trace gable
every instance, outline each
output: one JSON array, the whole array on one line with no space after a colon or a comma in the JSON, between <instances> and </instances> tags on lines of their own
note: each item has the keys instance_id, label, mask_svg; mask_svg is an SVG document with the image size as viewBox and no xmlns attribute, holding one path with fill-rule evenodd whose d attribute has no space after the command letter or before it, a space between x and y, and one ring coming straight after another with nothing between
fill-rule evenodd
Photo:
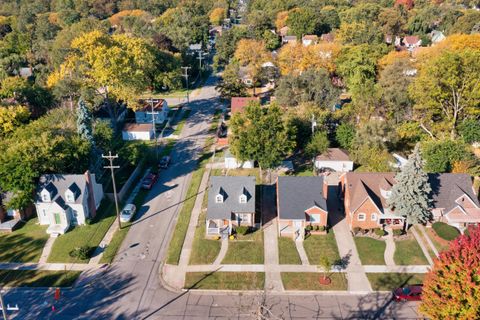
<instances>
[{"instance_id":1,"label":"gable","mask_svg":"<svg viewBox=\"0 0 480 320\"><path fill-rule=\"evenodd\" d=\"M310 214L318 214L327 213L327 211L317 206L314 206L310 208L306 210L305 209L305 213Z\"/></svg>"}]
</instances>

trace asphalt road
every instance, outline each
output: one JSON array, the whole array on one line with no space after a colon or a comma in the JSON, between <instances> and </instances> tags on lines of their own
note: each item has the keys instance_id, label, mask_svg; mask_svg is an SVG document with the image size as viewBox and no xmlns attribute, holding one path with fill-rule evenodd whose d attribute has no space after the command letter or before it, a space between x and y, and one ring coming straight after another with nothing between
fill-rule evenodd
<instances>
[{"instance_id":1,"label":"asphalt road","mask_svg":"<svg viewBox=\"0 0 480 320\"><path fill-rule=\"evenodd\" d=\"M183 133L172 154L172 164L169 169L162 172L159 180L148 196L145 204L141 209L124 242L115 261L107 271L76 288L63 291L61 299L55 304L56 310L52 312L53 292L42 289L14 289L7 292L4 297L6 304L18 304L20 311L9 315L17 319L254 319L259 304L265 305L276 317L286 319L417 319L416 303L393 303L389 294L351 295L313 294L274 296L265 297L261 294L243 294L187 292L171 292L162 287L159 277L159 269L166 253L167 243L189 183L190 177L207 135L208 120L212 118L214 107L221 104L214 87L217 78L211 77L202 90L190 103L192 112L185 125Z\"/></svg>"}]
</instances>

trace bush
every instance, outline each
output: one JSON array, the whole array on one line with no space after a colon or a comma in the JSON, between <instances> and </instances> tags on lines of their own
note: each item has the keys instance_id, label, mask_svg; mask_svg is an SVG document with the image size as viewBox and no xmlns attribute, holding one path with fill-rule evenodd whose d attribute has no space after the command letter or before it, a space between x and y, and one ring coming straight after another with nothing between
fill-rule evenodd
<instances>
[{"instance_id":1,"label":"bush","mask_svg":"<svg viewBox=\"0 0 480 320\"><path fill-rule=\"evenodd\" d=\"M244 226L237 226L235 230L237 234L240 234L244 235L248 232L249 228L250 227Z\"/></svg>"},{"instance_id":2,"label":"bush","mask_svg":"<svg viewBox=\"0 0 480 320\"><path fill-rule=\"evenodd\" d=\"M370 231L370 229L363 229L363 232L364 234L368 234Z\"/></svg>"},{"instance_id":3,"label":"bush","mask_svg":"<svg viewBox=\"0 0 480 320\"><path fill-rule=\"evenodd\" d=\"M90 257L92 253L92 248L86 245L80 247L78 247L69 252L69 256L73 258L76 258L82 260L88 260Z\"/></svg>"},{"instance_id":4,"label":"bush","mask_svg":"<svg viewBox=\"0 0 480 320\"><path fill-rule=\"evenodd\" d=\"M353 230L353 232L355 235L361 232L362 229L358 227L354 227Z\"/></svg>"},{"instance_id":5,"label":"bush","mask_svg":"<svg viewBox=\"0 0 480 320\"><path fill-rule=\"evenodd\" d=\"M385 235L386 233L383 229L379 228L375 228L377 229L374 229L374 232L376 235L381 237Z\"/></svg>"},{"instance_id":6,"label":"bush","mask_svg":"<svg viewBox=\"0 0 480 320\"><path fill-rule=\"evenodd\" d=\"M432 226L435 231L439 237L445 240L450 241L455 239L460 233L456 228L442 222L435 222Z\"/></svg>"},{"instance_id":7,"label":"bush","mask_svg":"<svg viewBox=\"0 0 480 320\"><path fill-rule=\"evenodd\" d=\"M322 232L326 230L326 227L324 226L317 226L317 230L319 231L323 231Z\"/></svg>"},{"instance_id":8,"label":"bush","mask_svg":"<svg viewBox=\"0 0 480 320\"><path fill-rule=\"evenodd\" d=\"M400 236L404 234L404 233L402 229L393 229L393 235L396 236Z\"/></svg>"},{"instance_id":9,"label":"bush","mask_svg":"<svg viewBox=\"0 0 480 320\"><path fill-rule=\"evenodd\" d=\"M308 231L312 231L313 230L313 226L312 225L308 225L304 228Z\"/></svg>"}]
</instances>

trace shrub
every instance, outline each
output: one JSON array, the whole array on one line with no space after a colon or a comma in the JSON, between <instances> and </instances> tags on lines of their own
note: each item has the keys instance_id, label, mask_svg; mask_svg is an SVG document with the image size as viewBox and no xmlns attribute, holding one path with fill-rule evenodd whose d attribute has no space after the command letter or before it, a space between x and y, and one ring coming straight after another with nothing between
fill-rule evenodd
<instances>
[{"instance_id":1,"label":"shrub","mask_svg":"<svg viewBox=\"0 0 480 320\"><path fill-rule=\"evenodd\" d=\"M393 235L396 236L400 236L404 233L402 229L393 229Z\"/></svg>"},{"instance_id":2,"label":"shrub","mask_svg":"<svg viewBox=\"0 0 480 320\"><path fill-rule=\"evenodd\" d=\"M374 229L374 232L376 235L381 237L385 235L386 233L383 229L379 228L375 228L377 229Z\"/></svg>"},{"instance_id":3,"label":"shrub","mask_svg":"<svg viewBox=\"0 0 480 320\"><path fill-rule=\"evenodd\" d=\"M354 227L353 230L353 232L355 235L361 232L362 229L358 227Z\"/></svg>"},{"instance_id":4,"label":"shrub","mask_svg":"<svg viewBox=\"0 0 480 320\"><path fill-rule=\"evenodd\" d=\"M88 260L90 257L92 252L92 248L86 245L83 246L79 247L78 247L69 252L70 257L75 258L82 260Z\"/></svg>"},{"instance_id":5,"label":"shrub","mask_svg":"<svg viewBox=\"0 0 480 320\"><path fill-rule=\"evenodd\" d=\"M456 228L442 222L435 222L432 226L435 231L439 237L445 240L450 241L455 239L460 233Z\"/></svg>"},{"instance_id":6,"label":"shrub","mask_svg":"<svg viewBox=\"0 0 480 320\"><path fill-rule=\"evenodd\" d=\"M326 229L326 227L324 226L317 226L317 230L320 231L325 231Z\"/></svg>"},{"instance_id":7,"label":"shrub","mask_svg":"<svg viewBox=\"0 0 480 320\"><path fill-rule=\"evenodd\" d=\"M312 231L313 230L313 226L311 225L307 225L305 229L308 231Z\"/></svg>"},{"instance_id":8,"label":"shrub","mask_svg":"<svg viewBox=\"0 0 480 320\"><path fill-rule=\"evenodd\" d=\"M248 232L249 228L250 227L244 226L237 226L236 229L236 233L239 234L245 235Z\"/></svg>"},{"instance_id":9,"label":"shrub","mask_svg":"<svg viewBox=\"0 0 480 320\"><path fill-rule=\"evenodd\" d=\"M370 229L363 229L363 232L364 234L368 234L370 231Z\"/></svg>"}]
</instances>

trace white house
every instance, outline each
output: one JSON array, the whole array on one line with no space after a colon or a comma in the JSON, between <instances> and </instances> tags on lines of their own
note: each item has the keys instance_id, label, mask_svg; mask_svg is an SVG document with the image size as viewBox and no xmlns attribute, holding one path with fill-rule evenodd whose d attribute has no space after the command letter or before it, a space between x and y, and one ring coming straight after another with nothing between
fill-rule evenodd
<instances>
[{"instance_id":1,"label":"white house","mask_svg":"<svg viewBox=\"0 0 480 320\"><path fill-rule=\"evenodd\" d=\"M152 101L148 100L141 100L142 107L135 111L135 120L137 124L148 123L152 124L152 111L155 115L155 123L162 124L168 118L169 108L166 100L162 99L152 99ZM153 103L153 108L151 107Z\"/></svg>"},{"instance_id":2,"label":"white house","mask_svg":"<svg viewBox=\"0 0 480 320\"><path fill-rule=\"evenodd\" d=\"M154 130L152 124L140 124L128 123L126 124L125 124L122 130L122 139L126 141L139 140L152 140L154 137Z\"/></svg>"},{"instance_id":3,"label":"white house","mask_svg":"<svg viewBox=\"0 0 480 320\"><path fill-rule=\"evenodd\" d=\"M243 168L247 169L254 168L254 161L250 160L242 162L238 160L233 156L229 150L225 150L225 168L228 169L232 169Z\"/></svg>"},{"instance_id":4,"label":"white house","mask_svg":"<svg viewBox=\"0 0 480 320\"><path fill-rule=\"evenodd\" d=\"M333 170L339 172L347 172L353 170L353 163L350 159L347 151L339 148L329 148L325 153L320 155L315 158L315 167L319 170Z\"/></svg>"},{"instance_id":5,"label":"white house","mask_svg":"<svg viewBox=\"0 0 480 320\"><path fill-rule=\"evenodd\" d=\"M38 218L41 225L49 225L46 233L56 236L63 234L73 225L81 225L85 224L87 219L94 217L103 197L103 190L102 185L97 183L94 175L87 171L85 174L74 174L70 175L56 174L42 175L38 186L35 203Z\"/></svg>"}]
</instances>

